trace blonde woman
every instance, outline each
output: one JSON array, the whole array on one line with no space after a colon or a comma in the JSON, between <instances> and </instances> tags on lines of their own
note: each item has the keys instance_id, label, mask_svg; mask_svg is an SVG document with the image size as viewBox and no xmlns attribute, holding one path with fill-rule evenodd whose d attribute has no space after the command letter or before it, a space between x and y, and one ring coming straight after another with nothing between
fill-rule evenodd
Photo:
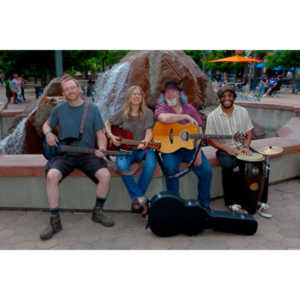
<instances>
[{"instance_id":1,"label":"blonde woman","mask_svg":"<svg viewBox=\"0 0 300 300\"><path fill-rule=\"evenodd\" d=\"M123 107L105 123L106 131L115 146L120 146L120 142L117 136L113 135L111 129L111 125L115 125L120 127L125 130L129 130L133 134L134 140L142 141L133 151L133 155L126 157L116 157L116 164L118 169L123 171L130 170L130 165L134 162L140 162L144 159L145 161L137 183L132 175L121 175L123 181L129 193L132 200L132 211L146 216L148 210L147 201L145 197L145 193L152 178L153 173L156 166L156 159L154 151L146 147L152 139L152 129L154 122L153 113L146 105L142 89L138 86L131 86L128 90Z\"/></svg>"}]
</instances>

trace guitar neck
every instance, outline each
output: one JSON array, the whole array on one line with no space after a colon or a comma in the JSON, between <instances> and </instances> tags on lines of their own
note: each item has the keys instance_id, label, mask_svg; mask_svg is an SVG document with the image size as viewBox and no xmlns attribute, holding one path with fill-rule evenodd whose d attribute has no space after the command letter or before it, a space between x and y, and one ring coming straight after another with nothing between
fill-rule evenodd
<instances>
[{"instance_id":1,"label":"guitar neck","mask_svg":"<svg viewBox=\"0 0 300 300\"><path fill-rule=\"evenodd\" d=\"M124 144L131 145L138 145L142 142L140 141L138 141L129 139L121 138L121 142Z\"/></svg>"},{"instance_id":2,"label":"guitar neck","mask_svg":"<svg viewBox=\"0 0 300 300\"><path fill-rule=\"evenodd\" d=\"M232 135L213 135L197 134L191 134L190 133L189 138L194 139L232 139L235 137Z\"/></svg>"},{"instance_id":3,"label":"guitar neck","mask_svg":"<svg viewBox=\"0 0 300 300\"><path fill-rule=\"evenodd\" d=\"M63 145L61 146L60 147L61 151L66 152L80 153L93 154L95 153L96 149L87 148L72 146L67 146ZM102 150L100 151L107 155L118 155L119 153L119 151L114 151Z\"/></svg>"}]
</instances>

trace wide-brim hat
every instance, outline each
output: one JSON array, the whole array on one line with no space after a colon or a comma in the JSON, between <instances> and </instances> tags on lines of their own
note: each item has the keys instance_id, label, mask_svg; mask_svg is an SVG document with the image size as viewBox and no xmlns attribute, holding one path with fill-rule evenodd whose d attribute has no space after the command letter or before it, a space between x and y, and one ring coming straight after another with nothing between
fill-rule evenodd
<instances>
[{"instance_id":1,"label":"wide-brim hat","mask_svg":"<svg viewBox=\"0 0 300 300\"><path fill-rule=\"evenodd\" d=\"M164 90L163 88L162 92L165 93L167 89L175 89L179 91L182 91L182 87L181 89L179 85L176 81L167 81L164 86Z\"/></svg>"},{"instance_id":2,"label":"wide-brim hat","mask_svg":"<svg viewBox=\"0 0 300 300\"><path fill-rule=\"evenodd\" d=\"M219 89L217 93L219 99L220 98L223 96L223 95L225 91L231 91L234 95L235 99L237 95L236 94L236 90L234 85L232 84L228 84L226 85L225 85Z\"/></svg>"}]
</instances>

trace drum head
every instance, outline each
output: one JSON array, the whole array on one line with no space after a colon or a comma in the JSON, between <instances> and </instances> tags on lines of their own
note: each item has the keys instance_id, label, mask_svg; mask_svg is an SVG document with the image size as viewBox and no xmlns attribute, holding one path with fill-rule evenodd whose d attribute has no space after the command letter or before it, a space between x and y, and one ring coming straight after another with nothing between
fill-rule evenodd
<instances>
[{"instance_id":1,"label":"drum head","mask_svg":"<svg viewBox=\"0 0 300 300\"><path fill-rule=\"evenodd\" d=\"M253 152L252 155L249 155L241 154L237 156L237 159L244 161L251 162L257 162L264 161L265 159L263 155L262 154Z\"/></svg>"}]
</instances>

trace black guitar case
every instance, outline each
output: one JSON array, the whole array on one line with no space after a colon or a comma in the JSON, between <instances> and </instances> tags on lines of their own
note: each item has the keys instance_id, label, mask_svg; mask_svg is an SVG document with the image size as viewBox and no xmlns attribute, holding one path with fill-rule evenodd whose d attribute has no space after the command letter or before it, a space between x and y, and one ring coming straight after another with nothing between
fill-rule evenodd
<instances>
[{"instance_id":1,"label":"black guitar case","mask_svg":"<svg viewBox=\"0 0 300 300\"><path fill-rule=\"evenodd\" d=\"M149 208L148 221L146 228L150 228L153 233L162 237L170 237L178 234L195 235L206 229L212 229L216 231L249 235L256 234L258 223L250 214L243 214L221 211L212 210L202 207L197 200L185 200L171 192L161 192L153 197L150 202Z\"/></svg>"}]
</instances>

